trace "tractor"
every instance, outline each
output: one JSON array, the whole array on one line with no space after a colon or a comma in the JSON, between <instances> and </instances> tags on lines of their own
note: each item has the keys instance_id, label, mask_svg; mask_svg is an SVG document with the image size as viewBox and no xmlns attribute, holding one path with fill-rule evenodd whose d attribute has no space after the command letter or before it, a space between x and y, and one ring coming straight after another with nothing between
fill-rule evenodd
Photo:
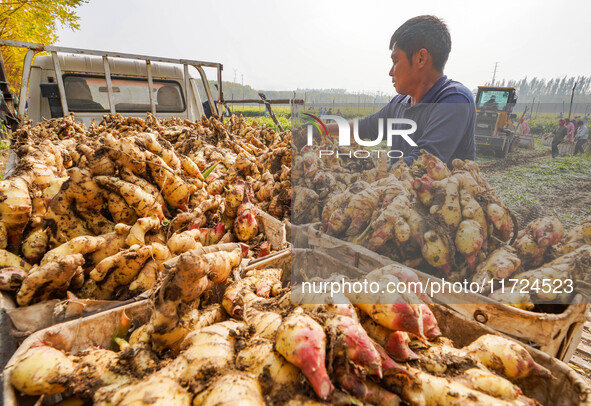
<instances>
[{"instance_id":1,"label":"tractor","mask_svg":"<svg viewBox=\"0 0 591 406\"><path fill-rule=\"evenodd\" d=\"M518 139L511 127L512 120L517 116L511 113L517 100L515 88L511 87L503 87L479 86L476 97L477 115L475 133L475 139L477 152L490 153L503 158L517 145Z\"/></svg>"}]
</instances>

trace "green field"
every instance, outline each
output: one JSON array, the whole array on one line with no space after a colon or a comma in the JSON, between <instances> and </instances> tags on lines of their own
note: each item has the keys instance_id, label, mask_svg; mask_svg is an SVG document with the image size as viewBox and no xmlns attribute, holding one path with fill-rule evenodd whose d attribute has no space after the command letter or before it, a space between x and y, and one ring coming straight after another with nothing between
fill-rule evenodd
<instances>
[{"instance_id":1,"label":"green field","mask_svg":"<svg viewBox=\"0 0 591 406\"><path fill-rule=\"evenodd\" d=\"M236 104L229 106L234 114L242 114L246 119L249 124L255 121L259 124L265 124L277 129L271 118L263 116L265 109L264 105L252 106L245 106ZM527 120L533 134L542 134L548 132L552 132L558 125L557 113L534 113L531 119ZM335 106L327 105L321 107L332 108L334 115L339 109L343 117L350 120L356 118L361 118L374 113L380 109L381 105L373 105L345 106ZM291 129L291 108L288 106L274 106L273 111L280 122L284 129ZM295 111L296 117L302 113L307 113L319 116L319 112L320 106L306 106L304 107L295 107ZM516 123L522 115L517 113L517 118L513 121ZM586 124L591 127L591 121Z\"/></svg>"},{"instance_id":2,"label":"green field","mask_svg":"<svg viewBox=\"0 0 591 406\"><path fill-rule=\"evenodd\" d=\"M235 104L229 106L233 114L243 115L248 123L250 124L256 121L259 125L264 124L277 129L273 121L270 116L264 117L264 113L265 109L263 105L255 106L244 106ZM342 116L349 120L356 118L361 118L374 113L380 109L382 105L375 105L346 106L321 106L327 108L332 108L334 115L340 110ZM291 108L288 106L273 106L273 111L275 115L284 129L290 129L292 124L291 122L292 116ZM320 115L320 106L310 107L312 106L301 107L295 106L296 123L301 121L297 118L303 113L306 113L318 116Z\"/></svg>"}]
</instances>

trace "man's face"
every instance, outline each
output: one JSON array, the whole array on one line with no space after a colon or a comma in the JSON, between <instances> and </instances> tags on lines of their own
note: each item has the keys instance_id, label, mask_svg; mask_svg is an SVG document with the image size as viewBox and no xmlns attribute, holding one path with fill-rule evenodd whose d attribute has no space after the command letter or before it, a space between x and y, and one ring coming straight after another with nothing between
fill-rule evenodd
<instances>
[{"instance_id":1,"label":"man's face","mask_svg":"<svg viewBox=\"0 0 591 406\"><path fill-rule=\"evenodd\" d=\"M410 94L411 90L414 86L416 73L407 56L406 52L395 46L391 55L392 63L392 67L389 74L392 78L393 85L398 94Z\"/></svg>"}]
</instances>

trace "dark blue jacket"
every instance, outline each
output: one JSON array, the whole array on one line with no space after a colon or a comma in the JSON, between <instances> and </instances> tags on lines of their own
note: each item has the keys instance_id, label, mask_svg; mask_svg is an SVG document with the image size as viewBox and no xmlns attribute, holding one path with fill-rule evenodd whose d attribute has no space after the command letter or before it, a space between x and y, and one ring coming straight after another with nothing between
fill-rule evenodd
<instances>
[{"instance_id":1,"label":"dark blue jacket","mask_svg":"<svg viewBox=\"0 0 591 406\"><path fill-rule=\"evenodd\" d=\"M394 137L392 149L403 151L405 162L410 165L420 154L421 148L437 156L450 166L454 158L475 160L475 142L474 135L476 116L476 110L473 96L469 89L460 83L442 76L416 105L410 106L411 97L407 95L397 95L381 110L359 121L359 134L362 139L376 139L378 132L378 120L382 117L385 126L387 118L405 118L414 120L417 125L417 131L410 136L418 146L413 148L401 137Z\"/></svg>"}]
</instances>

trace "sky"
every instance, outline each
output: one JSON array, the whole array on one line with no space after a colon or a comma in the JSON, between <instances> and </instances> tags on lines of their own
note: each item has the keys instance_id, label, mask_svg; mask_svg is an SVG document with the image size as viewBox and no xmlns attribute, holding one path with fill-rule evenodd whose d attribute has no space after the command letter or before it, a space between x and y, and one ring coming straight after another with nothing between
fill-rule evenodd
<instances>
[{"instance_id":1,"label":"sky","mask_svg":"<svg viewBox=\"0 0 591 406\"><path fill-rule=\"evenodd\" d=\"M395 94L388 72L391 64L389 40L395 29L411 17L424 14L434 14L447 22L452 38L452 50L444 72L447 76L463 83L471 89L492 79L494 67L498 61L496 79L517 79L536 76L546 78L591 74L590 29L591 2L585 0L557 1L539 0L462 1L328 0L304 1L242 0L167 0L91 0L77 10L80 20L80 31L60 29L58 45L64 46L220 62L224 65L223 78L264 90L291 90L307 88L327 89L338 88L350 91ZM214 72L208 73L211 80Z\"/></svg>"}]
</instances>

